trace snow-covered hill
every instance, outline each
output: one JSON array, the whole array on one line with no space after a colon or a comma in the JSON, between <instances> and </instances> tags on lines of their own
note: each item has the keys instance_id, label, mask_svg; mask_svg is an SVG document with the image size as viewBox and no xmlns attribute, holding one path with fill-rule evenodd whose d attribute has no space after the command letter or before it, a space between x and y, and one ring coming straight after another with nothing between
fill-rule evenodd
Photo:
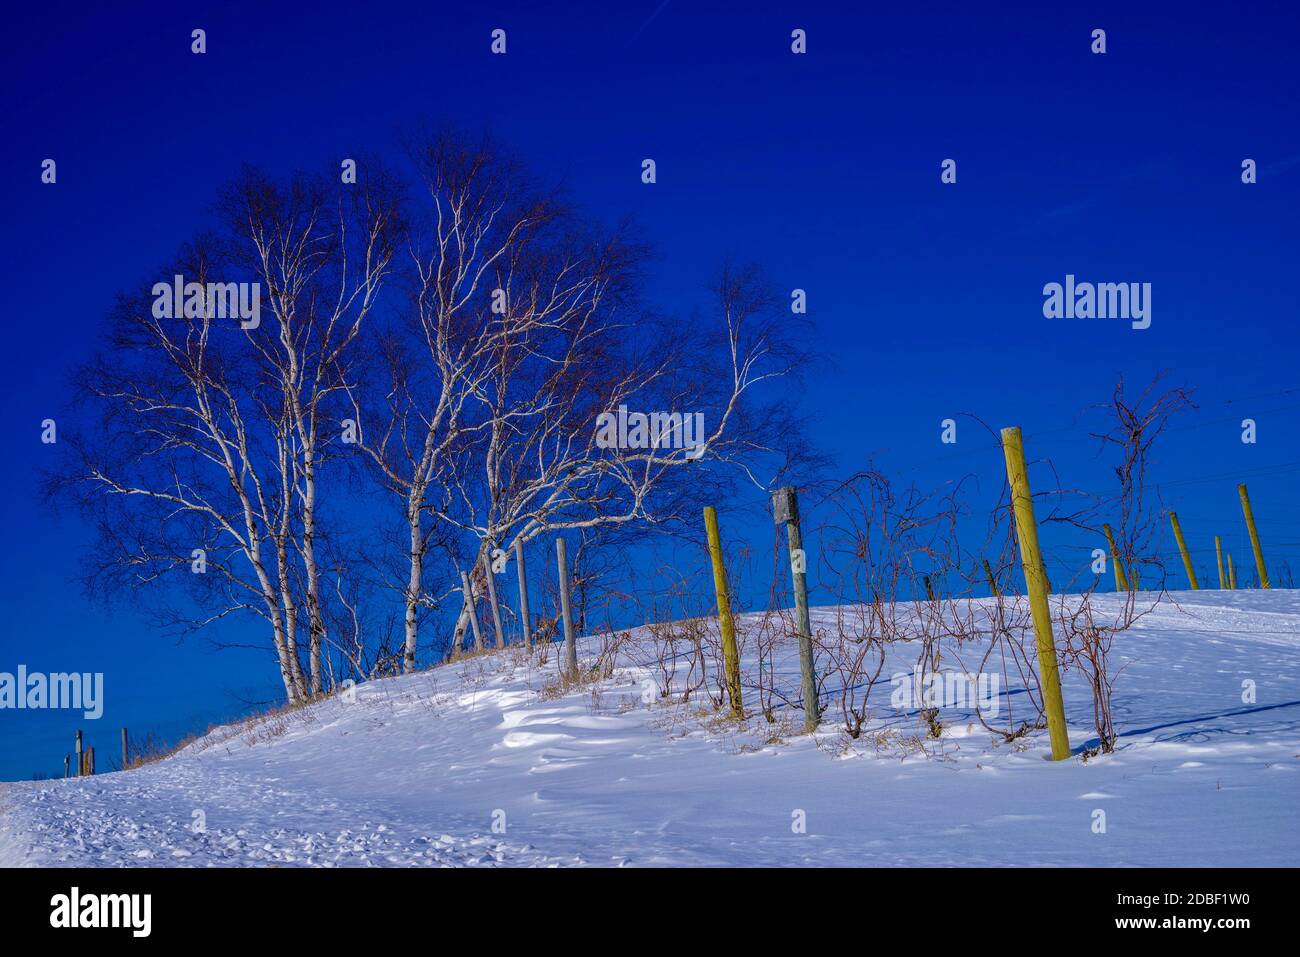
<instances>
[{"instance_id":1,"label":"snow-covered hill","mask_svg":"<svg viewBox=\"0 0 1300 957\"><path fill-rule=\"evenodd\" d=\"M831 707L816 738L799 735L780 707L775 726L759 715L740 728L717 717L699 692L687 705L643 701L646 680L659 681L649 634L639 630L621 652L613 677L560 694L554 686L555 657L542 665L513 650L360 687L297 712L213 733L171 758L138 770L77 780L0 785L0 865L713 865L1298 865L1300 856L1300 592L1201 592L1163 602L1117 640L1116 718L1123 738L1115 754L1048 762L1045 731L1007 745L979 726L969 711L942 711L943 737L929 742L915 712L890 708L889 674L914 667L916 651L899 647L885 667L868 733L853 741L844 734ZM1077 671L1064 675L1071 743L1077 750L1093 739L1091 698ZM745 654L747 694L757 679L752 639ZM834 609L815 609L814 627L831 625ZM1019 689L1013 681L999 701L1014 708ZM1245 681L1255 682L1256 701L1242 702ZM796 667L788 646L776 667ZM587 658L595 656L595 638L583 642Z\"/></svg>"}]
</instances>

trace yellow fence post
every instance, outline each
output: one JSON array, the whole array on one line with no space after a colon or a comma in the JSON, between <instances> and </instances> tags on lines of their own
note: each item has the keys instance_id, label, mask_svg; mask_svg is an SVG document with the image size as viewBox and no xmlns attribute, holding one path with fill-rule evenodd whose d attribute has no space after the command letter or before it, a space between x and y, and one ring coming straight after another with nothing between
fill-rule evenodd
<instances>
[{"instance_id":1,"label":"yellow fence post","mask_svg":"<svg viewBox=\"0 0 1300 957\"><path fill-rule=\"evenodd\" d=\"M1130 590L1111 527L1106 523L1103 528L1111 552L1117 593Z\"/></svg>"},{"instance_id":2,"label":"yellow fence post","mask_svg":"<svg viewBox=\"0 0 1300 957\"><path fill-rule=\"evenodd\" d=\"M1038 542L1036 523L1024 456L1020 427L1004 428L1001 433L1022 564L1029 596L1037 643L1038 660L1044 707L1047 719L1053 761L1069 757L1069 744L1060 685L1060 678L1048 604L1048 586Z\"/></svg>"},{"instance_id":3,"label":"yellow fence post","mask_svg":"<svg viewBox=\"0 0 1300 957\"><path fill-rule=\"evenodd\" d=\"M1172 511L1169 513L1174 534L1190 584L1191 590L1199 590L1199 586L1192 563L1191 558L1176 513Z\"/></svg>"},{"instance_id":4,"label":"yellow fence post","mask_svg":"<svg viewBox=\"0 0 1300 957\"><path fill-rule=\"evenodd\" d=\"M729 591L723 558L716 512L712 506L705 506L704 513L708 545L711 561L718 607L724 664L724 683L727 689L732 713L735 717L743 718L743 711L738 654L730 605Z\"/></svg>"},{"instance_id":5,"label":"yellow fence post","mask_svg":"<svg viewBox=\"0 0 1300 957\"><path fill-rule=\"evenodd\" d=\"M1236 590L1236 581L1235 570L1230 551L1227 555L1228 586L1230 590Z\"/></svg>"},{"instance_id":6,"label":"yellow fence post","mask_svg":"<svg viewBox=\"0 0 1300 957\"><path fill-rule=\"evenodd\" d=\"M1263 557L1260 543L1246 485L1241 483L1238 489L1244 515L1254 555L1261 586L1264 590L1271 588Z\"/></svg>"},{"instance_id":7,"label":"yellow fence post","mask_svg":"<svg viewBox=\"0 0 1300 957\"><path fill-rule=\"evenodd\" d=\"M1225 571L1220 538L1216 534L1215 541L1216 558L1218 577L1218 588L1223 591L1226 587Z\"/></svg>"}]
</instances>

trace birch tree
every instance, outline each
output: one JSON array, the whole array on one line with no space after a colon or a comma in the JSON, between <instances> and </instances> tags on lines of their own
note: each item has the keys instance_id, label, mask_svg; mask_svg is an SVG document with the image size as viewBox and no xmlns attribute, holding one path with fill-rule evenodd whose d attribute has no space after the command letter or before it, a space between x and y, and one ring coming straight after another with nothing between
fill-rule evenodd
<instances>
[{"instance_id":1,"label":"birch tree","mask_svg":"<svg viewBox=\"0 0 1300 957\"><path fill-rule=\"evenodd\" d=\"M232 232L247 242L238 244L244 264L263 285L273 325L265 335L247 337L271 388L263 413L276 427L277 452L284 464L280 471L298 504L296 549L301 558L309 636L309 684L312 695L322 691L321 652L327 637L317 541L322 457L342 440L344 426L330 410L343 395L353 351L366 317L375 308L402 226L398 189L377 164L370 162L363 185L347 191L328 188L323 180L299 175L283 188L254 173L247 173L227 195L224 205ZM287 545L294 531L293 510L285 509L276 535L277 549L287 559Z\"/></svg>"},{"instance_id":2,"label":"birch tree","mask_svg":"<svg viewBox=\"0 0 1300 957\"><path fill-rule=\"evenodd\" d=\"M73 440L75 462L52 486L74 492L95 517L100 536L87 578L93 589L179 584L180 600L163 597L156 613L162 623L188 634L240 613L253 613L266 623L287 699L297 703L323 691L322 647L328 638L319 552L323 457L338 440L336 426L327 425L363 321L373 307L391 256L400 213L396 188L381 174L352 194L326 188L325 180L300 177L280 186L249 172L224 196L222 230L200 237L163 276L197 282L207 297L198 307L159 311L156 296L123 296L113 314L105 351L78 376L79 393L98 421ZM259 313L243 320L218 314L209 284L244 283L255 290ZM303 671L298 639L305 605L308 669Z\"/></svg>"}]
</instances>

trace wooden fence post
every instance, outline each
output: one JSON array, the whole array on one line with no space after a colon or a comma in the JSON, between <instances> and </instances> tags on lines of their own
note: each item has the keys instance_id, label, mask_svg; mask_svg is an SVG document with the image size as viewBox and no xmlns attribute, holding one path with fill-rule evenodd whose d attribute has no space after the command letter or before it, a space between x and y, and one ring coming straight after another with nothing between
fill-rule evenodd
<instances>
[{"instance_id":1,"label":"wooden fence post","mask_svg":"<svg viewBox=\"0 0 1300 957\"><path fill-rule=\"evenodd\" d=\"M1219 590L1223 590L1227 587L1226 582L1222 548L1221 547L1220 537L1216 535L1214 538L1215 542L1216 557L1218 577L1218 584Z\"/></svg>"},{"instance_id":2,"label":"wooden fence post","mask_svg":"<svg viewBox=\"0 0 1300 957\"><path fill-rule=\"evenodd\" d=\"M791 485L777 490L773 498L774 522L786 525L788 550L790 557L796 610L802 683L801 690L805 712L804 731L809 734L816 729L820 721L820 709L818 700L806 582L807 557L802 548L801 531L796 490Z\"/></svg>"},{"instance_id":3,"label":"wooden fence post","mask_svg":"<svg viewBox=\"0 0 1300 957\"><path fill-rule=\"evenodd\" d=\"M519 583L520 603L520 612L522 623L524 641L526 650L531 651L531 627L528 589L522 539L516 539L515 546Z\"/></svg>"},{"instance_id":4,"label":"wooden fence post","mask_svg":"<svg viewBox=\"0 0 1300 957\"><path fill-rule=\"evenodd\" d=\"M120 769L125 770L129 767L128 737L127 730L124 726L121 731L122 764Z\"/></svg>"},{"instance_id":5,"label":"wooden fence post","mask_svg":"<svg viewBox=\"0 0 1300 957\"><path fill-rule=\"evenodd\" d=\"M68 778L70 774L70 756L67 754L65 754L64 762L65 768L64 779Z\"/></svg>"},{"instance_id":6,"label":"wooden fence post","mask_svg":"<svg viewBox=\"0 0 1300 957\"><path fill-rule=\"evenodd\" d=\"M996 580L988 560L985 557L982 561L992 596L996 598L1001 598L1001 592L996 582Z\"/></svg>"},{"instance_id":7,"label":"wooden fence post","mask_svg":"<svg viewBox=\"0 0 1300 957\"><path fill-rule=\"evenodd\" d=\"M1236 581L1235 568L1233 564L1231 553L1229 552L1227 556L1228 586L1230 590L1236 590Z\"/></svg>"},{"instance_id":8,"label":"wooden fence post","mask_svg":"<svg viewBox=\"0 0 1300 957\"><path fill-rule=\"evenodd\" d=\"M1262 554L1262 550L1248 494L1246 484L1239 484L1238 489L1244 516L1246 522L1262 589L1270 589L1271 586Z\"/></svg>"},{"instance_id":9,"label":"wooden fence post","mask_svg":"<svg viewBox=\"0 0 1300 957\"><path fill-rule=\"evenodd\" d=\"M562 623L564 631L566 665L562 670L568 674L571 679L576 679L578 675L578 666L574 628L572 620L569 591L570 587L567 558L567 547L563 536L556 539Z\"/></svg>"},{"instance_id":10,"label":"wooden fence post","mask_svg":"<svg viewBox=\"0 0 1300 957\"><path fill-rule=\"evenodd\" d=\"M462 583L464 595L473 633L476 651L483 651L483 644L480 626L477 615L475 598L472 588L471 578L467 572L461 571Z\"/></svg>"},{"instance_id":11,"label":"wooden fence post","mask_svg":"<svg viewBox=\"0 0 1300 957\"><path fill-rule=\"evenodd\" d=\"M740 679L738 653L730 604L729 592L716 513L712 506L705 506L704 511L706 534L711 561L719 616L724 664L724 683L728 694L732 715L740 719L744 716Z\"/></svg>"},{"instance_id":12,"label":"wooden fence post","mask_svg":"<svg viewBox=\"0 0 1300 957\"><path fill-rule=\"evenodd\" d=\"M77 776L81 776L84 772L83 746L82 733L80 729L77 729L75 737L75 754L77 765Z\"/></svg>"},{"instance_id":13,"label":"wooden fence post","mask_svg":"<svg viewBox=\"0 0 1300 957\"><path fill-rule=\"evenodd\" d=\"M1104 524L1103 529L1110 549L1117 592L1124 592L1129 590L1127 579L1110 524Z\"/></svg>"},{"instance_id":14,"label":"wooden fence post","mask_svg":"<svg viewBox=\"0 0 1300 957\"><path fill-rule=\"evenodd\" d=\"M505 648L505 642L500 607L498 603L495 582L495 576L490 555L484 553L482 564L486 578L490 608L492 613L497 649Z\"/></svg>"},{"instance_id":15,"label":"wooden fence post","mask_svg":"<svg viewBox=\"0 0 1300 957\"><path fill-rule=\"evenodd\" d=\"M1174 534L1190 585L1192 590L1199 590L1199 585L1179 521L1175 512L1171 511L1169 514Z\"/></svg>"},{"instance_id":16,"label":"wooden fence post","mask_svg":"<svg viewBox=\"0 0 1300 957\"><path fill-rule=\"evenodd\" d=\"M92 746L87 749L86 754L87 775L93 776L95 773L95 748Z\"/></svg>"},{"instance_id":17,"label":"wooden fence post","mask_svg":"<svg viewBox=\"0 0 1300 957\"><path fill-rule=\"evenodd\" d=\"M1036 636L1042 698L1047 720L1053 761L1069 757L1069 743L1060 685L1060 679L1048 602L1047 580L1039 548L1035 516L1024 456L1020 427L1003 428L1001 433L1022 564L1027 586Z\"/></svg>"}]
</instances>

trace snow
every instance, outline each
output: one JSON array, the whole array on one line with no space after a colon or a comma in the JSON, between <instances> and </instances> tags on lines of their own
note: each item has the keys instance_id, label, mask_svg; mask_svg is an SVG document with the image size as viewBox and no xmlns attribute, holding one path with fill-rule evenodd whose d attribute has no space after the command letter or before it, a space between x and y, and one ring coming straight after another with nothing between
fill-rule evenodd
<instances>
[{"instance_id":1,"label":"snow","mask_svg":"<svg viewBox=\"0 0 1300 957\"><path fill-rule=\"evenodd\" d=\"M357 687L351 701L339 696L262 721L219 729L166 760L132 771L71 780L0 785L0 866L413 866L900 865L1295 866L1300 860L1295 812L1300 794L1300 592L1200 592L1171 595L1116 641L1114 654L1125 666L1114 692L1121 742L1115 754L1050 762L1045 731L1011 744L996 741L969 714L942 713L944 736L919 748L925 733L915 714L889 708L889 674L911 670L917 650L900 646L885 667L868 734L853 742L839 729L833 707L816 737L794 734L798 720L773 727L759 714L740 727L709 711L701 694L685 705L642 700L642 681L655 678L648 634L636 629L611 678L558 695L554 690L555 654L542 664L514 649ZM1095 738L1090 697L1081 676L1072 670L1063 677L1071 743L1076 751ZM797 650L783 644L778 670L797 669ZM814 609L813 627L830 627L834 609ZM1255 681L1257 701L1243 704L1242 682ZM746 682L755 679L756 660L746 648ZM593 636L581 648L589 661L598 647ZM1094 830L1097 810L1105 811L1105 833ZM1003 689L1003 706L1017 699L1014 687Z\"/></svg>"}]
</instances>

